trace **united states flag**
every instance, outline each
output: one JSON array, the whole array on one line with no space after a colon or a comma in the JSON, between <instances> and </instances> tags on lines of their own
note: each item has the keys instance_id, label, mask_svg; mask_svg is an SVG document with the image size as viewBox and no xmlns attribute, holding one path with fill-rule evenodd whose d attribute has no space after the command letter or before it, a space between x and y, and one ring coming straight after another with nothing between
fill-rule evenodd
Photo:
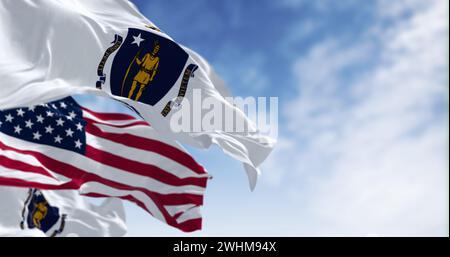
<instances>
[{"instance_id":1,"label":"united states flag","mask_svg":"<svg viewBox=\"0 0 450 257\"><path fill-rule=\"evenodd\" d=\"M208 178L207 172L182 147L172 140L163 137L150 127L148 123L128 115L116 113L99 113L80 106L73 98L69 97L61 100L27 108L19 108L0 111L0 185L31 187L42 189L77 189L83 195L98 197L117 197L134 202L158 219L183 231L193 231L201 228L200 208L203 203L203 197Z\"/></svg>"}]
</instances>

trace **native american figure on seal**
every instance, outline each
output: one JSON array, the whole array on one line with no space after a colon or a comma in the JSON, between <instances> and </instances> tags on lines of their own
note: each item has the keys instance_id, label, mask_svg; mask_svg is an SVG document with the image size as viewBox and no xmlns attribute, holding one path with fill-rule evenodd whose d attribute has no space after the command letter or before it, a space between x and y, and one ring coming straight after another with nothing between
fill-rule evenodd
<instances>
[{"instance_id":1,"label":"native american figure on seal","mask_svg":"<svg viewBox=\"0 0 450 257\"><path fill-rule=\"evenodd\" d=\"M136 58L136 62L139 66L139 70L133 79L132 85L127 98L131 99L137 86L139 85L139 89L136 95L134 100L138 101L142 94L144 90L153 80L157 72L158 67L159 63L159 58L157 55L160 49L160 46L158 42L156 42L151 53L146 53L142 59Z\"/></svg>"},{"instance_id":2,"label":"native american figure on seal","mask_svg":"<svg viewBox=\"0 0 450 257\"><path fill-rule=\"evenodd\" d=\"M47 203L45 200L44 202L40 202L36 204L34 204L35 209L32 215L32 219L33 223L37 228L41 228L41 223L40 223L46 216L48 212Z\"/></svg>"}]
</instances>

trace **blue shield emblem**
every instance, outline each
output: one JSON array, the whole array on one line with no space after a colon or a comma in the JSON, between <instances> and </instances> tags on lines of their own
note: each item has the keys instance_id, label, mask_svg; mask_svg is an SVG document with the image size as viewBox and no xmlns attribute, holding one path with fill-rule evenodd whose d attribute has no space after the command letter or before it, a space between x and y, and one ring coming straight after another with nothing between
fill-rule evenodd
<instances>
[{"instance_id":1,"label":"blue shield emblem","mask_svg":"<svg viewBox=\"0 0 450 257\"><path fill-rule=\"evenodd\" d=\"M153 106L163 98L174 85L181 74L188 59L188 54L176 43L168 39L151 32L133 28L130 28L117 53L112 63L110 79L111 93L118 96L122 96L130 99L148 104Z\"/></svg>"},{"instance_id":2,"label":"blue shield emblem","mask_svg":"<svg viewBox=\"0 0 450 257\"><path fill-rule=\"evenodd\" d=\"M35 228L39 229L45 233L49 231L58 222L61 217L62 221L59 228L55 229L51 236L55 236L57 234L62 232L64 225L65 215L60 215L59 208L54 206L50 205L44 196L39 190L35 189L30 189L28 197L24 207L23 214L23 220L21 224L23 230L25 222L28 228Z\"/></svg>"}]
</instances>

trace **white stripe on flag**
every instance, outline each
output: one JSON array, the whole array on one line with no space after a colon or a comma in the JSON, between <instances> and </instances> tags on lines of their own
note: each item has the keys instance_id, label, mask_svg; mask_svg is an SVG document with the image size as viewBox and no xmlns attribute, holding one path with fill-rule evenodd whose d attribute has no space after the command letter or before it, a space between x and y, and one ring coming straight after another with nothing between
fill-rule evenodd
<instances>
[{"instance_id":1,"label":"white stripe on flag","mask_svg":"<svg viewBox=\"0 0 450 257\"><path fill-rule=\"evenodd\" d=\"M122 126L133 125L131 124L141 121L137 119L129 120L105 120L98 118L89 112L84 110L81 112L83 113L83 117L93 120L94 122L105 123L117 126ZM122 131L123 133L123 130Z\"/></svg>"},{"instance_id":2,"label":"white stripe on flag","mask_svg":"<svg viewBox=\"0 0 450 257\"><path fill-rule=\"evenodd\" d=\"M199 174L186 167L171 159L163 155L156 153L135 148L128 147L122 144L106 139L99 137L86 133L86 138L87 144L95 148L100 149L109 149L113 153L120 154L121 157L146 164L156 166L164 170L169 171L176 176L180 178L195 177L197 178L208 177L208 174Z\"/></svg>"},{"instance_id":3,"label":"white stripe on flag","mask_svg":"<svg viewBox=\"0 0 450 257\"><path fill-rule=\"evenodd\" d=\"M198 206L191 208L187 210L180 215L176 220L178 223L182 223L188 220L199 218L201 218L201 216L200 207Z\"/></svg>"},{"instance_id":4,"label":"white stripe on flag","mask_svg":"<svg viewBox=\"0 0 450 257\"><path fill-rule=\"evenodd\" d=\"M169 138L166 136L159 134L152 128L148 126L142 125L134 125L136 126L128 127L126 128L127 133L135 136L148 138L151 139L163 142L178 149L182 151L187 151L181 145L177 144L174 140ZM95 126L102 130L102 131L111 133L122 134L123 132L123 128L119 128L106 125L102 124L95 124Z\"/></svg>"},{"instance_id":5,"label":"white stripe on flag","mask_svg":"<svg viewBox=\"0 0 450 257\"><path fill-rule=\"evenodd\" d=\"M166 205L165 208L171 216L175 216L174 215L183 211L191 208L197 206L193 204L186 204L184 205Z\"/></svg>"},{"instance_id":6,"label":"white stripe on flag","mask_svg":"<svg viewBox=\"0 0 450 257\"><path fill-rule=\"evenodd\" d=\"M145 194L139 191L135 191L121 190L96 182L86 182L79 188L80 194L99 193L114 197L120 197L130 195L132 196L145 205L145 206L152 215L158 219L166 222L166 220L156 205L151 198L150 198Z\"/></svg>"}]
</instances>

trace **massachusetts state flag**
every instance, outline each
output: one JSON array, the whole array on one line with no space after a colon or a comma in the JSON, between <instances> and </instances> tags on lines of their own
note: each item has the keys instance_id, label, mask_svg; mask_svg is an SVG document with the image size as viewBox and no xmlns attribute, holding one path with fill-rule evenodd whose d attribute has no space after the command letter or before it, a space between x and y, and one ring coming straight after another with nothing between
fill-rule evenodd
<instances>
[{"instance_id":1,"label":"massachusetts state flag","mask_svg":"<svg viewBox=\"0 0 450 257\"><path fill-rule=\"evenodd\" d=\"M209 174L182 147L172 140L166 139L150 127L148 123L125 114L107 113L100 113L81 107L71 96L60 100L25 108L17 108L0 111L0 185L31 187L42 189L78 189L80 194L95 197L116 197L134 202L158 219L183 231L193 231L201 228L200 208L203 203L203 197Z\"/></svg>"},{"instance_id":2,"label":"massachusetts state flag","mask_svg":"<svg viewBox=\"0 0 450 257\"><path fill-rule=\"evenodd\" d=\"M126 232L125 211L123 205L122 200L117 198L106 198L98 205L89 202L86 197L80 196L76 190L48 190L30 189L15 187L0 186L0 236L47 236L51 237L80 236L123 236Z\"/></svg>"},{"instance_id":3,"label":"massachusetts state flag","mask_svg":"<svg viewBox=\"0 0 450 257\"><path fill-rule=\"evenodd\" d=\"M260 133L255 123L248 118L244 112L226 99L219 88L208 64L202 61L196 53L183 47L139 12L133 4L125 0L31 0L27 1L1 0L0 5L0 75L2 79L0 87L0 109L14 108L47 102L78 93L88 93L106 96L113 98L129 106L144 119L152 124L152 128L183 143L199 148L209 148L212 144L216 145L229 155L242 163L248 176L251 189L255 188L261 164L267 157L275 145L275 140ZM85 145L77 133L72 134L76 142L44 137L47 144L56 145L73 152L83 152ZM187 31L191 31L191 24L181 24ZM216 106L217 113L204 106ZM185 125L182 129L175 125L179 121ZM29 134L27 138L34 142L33 135Z\"/></svg>"}]
</instances>

